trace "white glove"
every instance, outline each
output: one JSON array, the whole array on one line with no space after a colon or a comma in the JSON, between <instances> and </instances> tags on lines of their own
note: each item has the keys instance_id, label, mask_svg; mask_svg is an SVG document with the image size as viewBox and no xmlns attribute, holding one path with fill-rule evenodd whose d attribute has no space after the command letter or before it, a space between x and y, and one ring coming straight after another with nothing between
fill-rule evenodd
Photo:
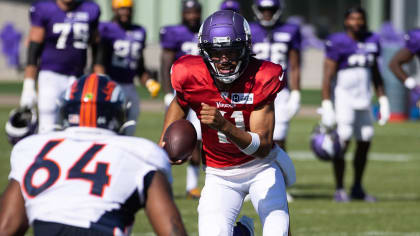
<instances>
[{"instance_id":1,"label":"white glove","mask_svg":"<svg viewBox=\"0 0 420 236\"><path fill-rule=\"evenodd\" d=\"M412 77L408 77L404 82L404 84L406 88L410 89L410 90L415 88L417 83L416 84L416 80Z\"/></svg>"},{"instance_id":2,"label":"white glove","mask_svg":"<svg viewBox=\"0 0 420 236\"><path fill-rule=\"evenodd\" d=\"M300 91L296 90L292 90L290 94L289 101L288 99L287 106L287 115L289 120L294 116L296 115L300 108L300 104L301 96Z\"/></svg>"},{"instance_id":3,"label":"white glove","mask_svg":"<svg viewBox=\"0 0 420 236\"><path fill-rule=\"evenodd\" d=\"M20 107L25 107L32 108L36 105L37 97L35 86L35 80L31 78L25 78L23 83L23 87L20 100Z\"/></svg>"},{"instance_id":4,"label":"white glove","mask_svg":"<svg viewBox=\"0 0 420 236\"><path fill-rule=\"evenodd\" d=\"M332 102L330 102L332 101L327 99L322 101L322 117L321 122L325 127L330 128L334 126L336 122L335 115Z\"/></svg>"},{"instance_id":5,"label":"white glove","mask_svg":"<svg viewBox=\"0 0 420 236\"><path fill-rule=\"evenodd\" d=\"M390 117L390 107L388 99L386 96L381 96L378 101L379 101L380 110L380 114L379 125L385 125L389 119Z\"/></svg>"},{"instance_id":6,"label":"white glove","mask_svg":"<svg viewBox=\"0 0 420 236\"><path fill-rule=\"evenodd\" d=\"M164 97L164 103L166 107L170 107L169 106L174 98L176 96L172 93L167 93Z\"/></svg>"},{"instance_id":7,"label":"white glove","mask_svg":"<svg viewBox=\"0 0 420 236\"><path fill-rule=\"evenodd\" d=\"M284 150L277 146L276 149L277 149L276 158L275 160L282 172L284 180L285 180L286 187L289 187L293 185L296 181L296 173L294 165L292 161L288 155Z\"/></svg>"}]
</instances>

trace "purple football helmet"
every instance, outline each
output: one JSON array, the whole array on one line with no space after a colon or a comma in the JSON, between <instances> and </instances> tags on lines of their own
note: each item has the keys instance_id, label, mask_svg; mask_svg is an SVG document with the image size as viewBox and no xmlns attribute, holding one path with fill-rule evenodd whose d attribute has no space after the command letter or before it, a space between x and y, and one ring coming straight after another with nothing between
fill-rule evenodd
<instances>
[{"instance_id":1,"label":"purple football helmet","mask_svg":"<svg viewBox=\"0 0 420 236\"><path fill-rule=\"evenodd\" d=\"M235 12L228 10L220 10L209 16L201 26L198 37L199 39L199 43L200 53L207 65L212 76L216 79L224 83L229 84L239 78L246 68L248 64L251 53L251 35L249 25L245 18ZM233 72L227 73L221 73L217 68L215 64L219 62L213 59L215 55L226 54L233 55L234 59L229 60L238 62Z\"/></svg>"},{"instance_id":2,"label":"purple football helmet","mask_svg":"<svg viewBox=\"0 0 420 236\"><path fill-rule=\"evenodd\" d=\"M30 109L25 107L26 108L20 108L14 109L10 112L9 119L6 124L5 129L9 142L13 145L22 139L28 136L33 134L37 131L38 125L38 120L36 111L34 109Z\"/></svg>"},{"instance_id":3,"label":"purple football helmet","mask_svg":"<svg viewBox=\"0 0 420 236\"><path fill-rule=\"evenodd\" d=\"M240 3L238 1L234 0L227 0L223 1L220 7L220 10L229 10L239 13L240 9Z\"/></svg>"},{"instance_id":4,"label":"purple football helmet","mask_svg":"<svg viewBox=\"0 0 420 236\"><path fill-rule=\"evenodd\" d=\"M321 160L325 161L329 161L335 158L339 158L341 154L341 150L342 150L339 138L336 129L331 130L321 125L317 125L314 129L311 138L311 148L315 155Z\"/></svg>"},{"instance_id":5,"label":"purple football helmet","mask_svg":"<svg viewBox=\"0 0 420 236\"><path fill-rule=\"evenodd\" d=\"M185 11L187 9L194 8L200 11L201 11L202 7L200 3L196 0L184 0L182 3L182 11Z\"/></svg>"},{"instance_id":6,"label":"purple football helmet","mask_svg":"<svg viewBox=\"0 0 420 236\"><path fill-rule=\"evenodd\" d=\"M278 21L280 17L285 6L285 4L283 0L254 0L254 3L252 7L254 13L260 24L265 27L271 27L275 25ZM263 10L265 10L266 9L271 9L274 13L271 19L269 20L265 20L263 16Z\"/></svg>"}]
</instances>

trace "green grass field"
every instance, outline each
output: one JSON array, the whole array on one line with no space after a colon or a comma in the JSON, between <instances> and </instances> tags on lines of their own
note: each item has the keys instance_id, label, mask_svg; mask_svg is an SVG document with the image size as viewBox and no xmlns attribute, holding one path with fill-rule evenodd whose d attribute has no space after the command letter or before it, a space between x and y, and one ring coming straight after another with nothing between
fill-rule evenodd
<instances>
[{"instance_id":1,"label":"green grass field","mask_svg":"<svg viewBox=\"0 0 420 236\"><path fill-rule=\"evenodd\" d=\"M341 236L354 235L388 235L420 235L420 122L389 124L383 127L376 127L376 134L371 151L371 160L368 165L364 183L367 190L379 199L377 203L352 202L343 204L339 204L332 201L334 186L330 163L318 161L310 152L309 145L310 132L317 120L313 118L296 117L291 124L288 143L288 149L296 167L298 179L297 184L288 190L295 197L295 201L290 204L291 226L294 235L337 235ZM197 214L196 209L199 201L185 199L185 165L174 167L173 172L175 180L173 184L175 199L183 218L184 223L190 235L197 235ZM7 183L7 178L10 167L8 160L11 148L7 142L4 130L4 125L11 107L0 107L0 133L4 136L0 138L0 190L3 191ZM157 141L160 134L163 121L163 112L159 113L143 112L141 115L137 135ZM143 212L139 212L134 229L134 235L153 235L151 227ZM257 216L251 204L247 202L243 207L241 214L246 214L254 219L256 228L256 235L261 235L261 226ZM346 174L346 185L349 189L352 179L351 154L347 157L348 168ZM203 177L199 183L203 185Z\"/></svg>"}]
</instances>

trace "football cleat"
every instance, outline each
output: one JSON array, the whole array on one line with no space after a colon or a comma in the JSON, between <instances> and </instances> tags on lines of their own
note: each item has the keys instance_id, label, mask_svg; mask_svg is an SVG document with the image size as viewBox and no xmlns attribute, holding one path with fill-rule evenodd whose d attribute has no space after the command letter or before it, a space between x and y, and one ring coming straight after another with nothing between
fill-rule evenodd
<instances>
[{"instance_id":1,"label":"football cleat","mask_svg":"<svg viewBox=\"0 0 420 236\"><path fill-rule=\"evenodd\" d=\"M350 201L350 200L345 190L343 189L337 189L334 194L334 201L340 203L345 203Z\"/></svg>"},{"instance_id":2,"label":"football cleat","mask_svg":"<svg viewBox=\"0 0 420 236\"><path fill-rule=\"evenodd\" d=\"M368 194L366 194L362 187L359 187L353 186L351 190L351 193L350 198L353 200L361 200L367 202L376 202L377 200L376 198Z\"/></svg>"},{"instance_id":3,"label":"football cleat","mask_svg":"<svg viewBox=\"0 0 420 236\"><path fill-rule=\"evenodd\" d=\"M28 136L33 134L37 131L38 125L38 118L35 109L30 109L26 107L14 109L10 112L9 118L5 126L5 130L9 143L13 145L22 139Z\"/></svg>"}]
</instances>

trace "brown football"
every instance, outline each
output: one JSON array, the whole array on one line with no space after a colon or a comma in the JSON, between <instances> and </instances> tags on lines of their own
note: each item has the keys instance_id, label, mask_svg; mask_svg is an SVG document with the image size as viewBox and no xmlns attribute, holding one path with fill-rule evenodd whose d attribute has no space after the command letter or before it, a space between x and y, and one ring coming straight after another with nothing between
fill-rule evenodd
<instances>
[{"instance_id":1,"label":"brown football","mask_svg":"<svg viewBox=\"0 0 420 236\"><path fill-rule=\"evenodd\" d=\"M197 141L197 134L195 129L193 125L188 121L184 119L180 119L172 123L166 130L163 139L165 143L164 148L168 154L169 158L174 162L180 160L184 160L190 156L191 156Z\"/></svg>"}]
</instances>

